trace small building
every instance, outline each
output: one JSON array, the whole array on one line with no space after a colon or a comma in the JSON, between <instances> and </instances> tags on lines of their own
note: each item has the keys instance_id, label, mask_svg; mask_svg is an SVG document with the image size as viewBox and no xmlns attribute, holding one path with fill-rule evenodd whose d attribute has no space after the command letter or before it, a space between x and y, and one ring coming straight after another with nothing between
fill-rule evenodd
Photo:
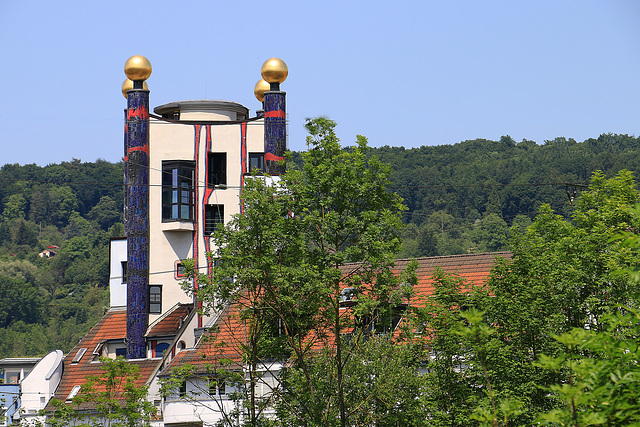
<instances>
[{"instance_id":1,"label":"small building","mask_svg":"<svg viewBox=\"0 0 640 427\"><path fill-rule=\"evenodd\" d=\"M62 376L62 365L63 353L59 350L55 350L40 358L8 358L0 360L0 367L3 371L3 382L0 386L0 398L2 403L0 411L1 419L5 424L0 425L27 424L44 421L44 417L40 415L40 411L44 409L56 390Z\"/></svg>"},{"instance_id":2,"label":"small building","mask_svg":"<svg viewBox=\"0 0 640 427\"><path fill-rule=\"evenodd\" d=\"M38 255L42 258L46 257L47 258L51 258L57 255L57 252L52 249L47 248L40 252Z\"/></svg>"}]
</instances>

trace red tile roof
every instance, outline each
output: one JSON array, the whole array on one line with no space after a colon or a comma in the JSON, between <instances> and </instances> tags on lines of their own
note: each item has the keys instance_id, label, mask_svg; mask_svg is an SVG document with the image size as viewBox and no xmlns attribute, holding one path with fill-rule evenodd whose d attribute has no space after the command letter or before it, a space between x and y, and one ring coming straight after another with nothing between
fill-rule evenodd
<instances>
[{"instance_id":1,"label":"red tile roof","mask_svg":"<svg viewBox=\"0 0 640 427\"><path fill-rule=\"evenodd\" d=\"M229 364L240 367L242 357L241 346L245 344L246 331L247 323L239 318L240 310L240 305L232 305L226 307L220 314L212 329L216 333L208 333L200 338L196 348L180 351L159 375L168 375L173 367L186 364L197 366L199 372L204 372L210 369L212 365L223 359L227 369L229 369Z\"/></svg>"},{"instance_id":2,"label":"red tile roof","mask_svg":"<svg viewBox=\"0 0 640 427\"><path fill-rule=\"evenodd\" d=\"M416 272L418 283L414 288L415 298L414 304L433 294L434 290L434 282L432 278L437 268L442 269L445 273L454 274L464 279L469 286L480 286L484 284L498 258L510 259L512 254L509 252L495 252L493 253L483 253L460 255L445 256L424 258L417 259L418 263L418 268ZM411 260L398 260L395 266L398 272L405 269Z\"/></svg>"},{"instance_id":3,"label":"red tile roof","mask_svg":"<svg viewBox=\"0 0 640 427\"><path fill-rule=\"evenodd\" d=\"M241 362L241 345L245 344L247 324L239 317L241 303L226 308L220 315L213 329L200 340L194 349L180 352L163 371L161 375L168 375L172 367L184 364L197 365L201 371L222 358L237 364ZM421 258L417 259L418 267L416 273L418 282L414 289L413 304L422 305L424 299L433 294L434 286L433 276L438 267L448 274L455 274L464 279L469 286L479 286L484 284L498 258L511 258L511 252L498 252ZM323 344L317 336L324 335L311 333L309 337L311 347L319 349ZM394 271L398 272L404 271L412 260L396 260ZM358 267L356 263L343 267L344 274Z\"/></svg>"},{"instance_id":4,"label":"red tile roof","mask_svg":"<svg viewBox=\"0 0 640 427\"><path fill-rule=\"evenodd\" d=\"M166 313L155 322L150 325L146 335L148 338L155 337L160 337L173 336L178 332L181 327L183 322L193 309L193 304L181 304L179 303Z\"/></svg>"},{"instance_id":5,"label":"red tile roof","mask_svg":"<svg viewBox=\"0 0 640 427\"><path fill-rule=\"evenodd\" d=\"M102 374L101 368L103 364L99 362L98 356L93 353L98 345L108 340L120 340L126 338L126 309L111 309L103 317L64 358L63 376L53 398L60 400L65 400L75 386L80 386L84 384L87 376L98 376ZM145 385L161 361L160 359L147 359L143 360L133 360L128 362L139 367L140 376L136 382L137 386ZM46 410L53 409L49 403Z\"/></svg>"}]
</instances>

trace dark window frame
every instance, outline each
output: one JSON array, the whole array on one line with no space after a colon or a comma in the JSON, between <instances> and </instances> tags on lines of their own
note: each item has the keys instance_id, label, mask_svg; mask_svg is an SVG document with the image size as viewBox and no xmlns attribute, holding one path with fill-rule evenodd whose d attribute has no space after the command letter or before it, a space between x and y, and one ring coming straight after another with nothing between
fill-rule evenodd
<instances>
[{"instance_id":1,"label":"dark window frame","mask_svg":"<svg viewBox=\"0 0 640 427\"><path fill-rule=\"evenodd\" d=\"M163 222L174 221L188 221L193 222L195 219L195 168L196 166L194 161L175 161L163 161L162 166L162 218Z\"/></svg>"},{"instance_id":2,"label":"dark window frame","mask_svg":"<svg viewBox=\"0 0 640 427\"><path fill-rule=\"evenodd\" d=\"M121 283L125 284L127 283L128 275L128 261L121 261L122 274L122 278L121 276L122 281Z\"/></svg>"},{"instance_id":3,"label":"dark window frame","mask_svg":"<svg viewBox=\"0 0 640 427\"><path fill-rule=\"evenodd\" d=\"M209 152L207 156L208 187L223 186L227 185L227 152Z\"/></svg>"},{"instance_id":4,"label":"dark window frame","mask_svg":"<svg viewBox=\"0 0 640 427\"><path fill-rule=\"evenodd\" d=\"M162 314L162 285L149 285L149 314ZM152 290L157 290L160 292L152 292Z\"/></svg>"},{"instance_id":5,"label":"dark window frame","mask_svg":"<svg viewBox=\"0 0 640 427\"><path fill-rule=\"evenodd\" d=\"M206 236L211 235L217 228L219 224L224 224L224 204L209 204L205 206L205 215L203 231Z\"/></svg>"},{"instance_id":6,"label":"dark window frame","mask_svg":"<svg viewBox=\"0 0 640 427\"><path fill-rule=\"evenodd\" d=\"M175 277L176 279L180 279L185 277L185 269L184 265L182 261L176 261L175 264Z\"/></svg>"},{"instance_id":7,"label":"dark window frame","mask_svg":"<svg viewBox=\"0 0 640 427\"><path fill-rule=\"evenodd\" d=\"M219 376L215 376L209 379L209 395L212 397L221 396L225 396L227 393L226 379Z\"/></svg>"},{"instance_id":8,"label":"dark window frame","mask_svg":"<svg viewBox=\"0 0 640 427\"><path fill-rule=\"evenodd\" d=\"M255 168L259 170L260 172L264 172L264 153L260 152L250 152L248 156L248 173L252 173L254 168L253 164L256 163Z\"/></svg>"}]
</instances>

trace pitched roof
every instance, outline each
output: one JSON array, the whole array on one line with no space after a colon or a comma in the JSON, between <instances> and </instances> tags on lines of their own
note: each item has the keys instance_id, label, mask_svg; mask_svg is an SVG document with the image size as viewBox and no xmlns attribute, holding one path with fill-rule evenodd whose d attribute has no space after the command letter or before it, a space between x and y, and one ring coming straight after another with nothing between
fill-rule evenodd
<instances>
[{"instance_id":1,"label":"pitched roof","mask_svg":"<svg viewBox=\"0 0 640 427\"><path fill-rule=\"evenodd\" d=\"M193 349L180 352L162 372L161 375L169 375L171 368L185 364L196 365L200 374L222 359L226 359L225 363L240 364L242 356L240 349L245 342L247 323L240 318L240 304L233 304L221 312L211 332L204 335ZM434 293L434 284L433 275L438 268L449 274L455 274L464 279L469 286L483 285L491 270L498 258L511 258L511 252L496 252L421 258L417 259L418 267L416 271L418 282L414 287L415 297L418 304ZM394 271L398 273L405 270L412 260L408 259L396 260ZM348 264L343 269L343 274L358 267L357 264ZM313 347L323 346L319 339L316 343L316 334L312 333Z\"/></svg>"},{"instance_id":2,"label":"pitched roof","mask_svg":"<svg viewBox=\"0 0 640 427\"><path fill-rule=\"evenodd\" d=\"M177 333L182 326L182 323L191 312L193 309L193 304L184 304L178 303L149 326L146 336L149 338L173 336Z\"/></svg>"},{"instance_id":3,"label":"pitched roof","mask_svg":"<svg viewBox=\"0 0 640 427\"><path fill-rule=\"evenodd\" d=\"M100 345L109 340L120 340L126 338L126 309L122 308L110 309L103 317L79 342L64 358L63 375L54 396L58 400L66 400L74 387L84 385L87 376L98 376L102 374L102 364L98 359L98 350ZM145 359L143 360L132 360L127 362L139 366L140 376L135 384L139 386L145 385L157 366L161 363L161 359ZM54 409L48 404L46 410Z\"/></svg>"},{"instance_id":4,"label":"pitched roof","mask_svg":"<svg viewBox=\"0 0 640 427\"><path fill-rule=\"evenodd\" d=\"M434 281L432 277L437 269L442 269L445 273L454 274L464 279L469 286L476 286L484 284L498 258L510 259L512 255L511 252L493 252L491 253L481 253L460 255L442 256L417 259L418 267L416 273L418 282L414 289L415 295L423 298L432 295L434 291ZM395 268L399 271L403 271L412 260L405 259L396 261Z\"/></svg>"},{"instance_id":5,"label":"pitched roof","mask_svg":"<svg viewBox=\"0 0 640 427\"><path fill-rule=\"evenodd\" d=\"M170 374L172 368L180 365L189 364L197 367L197 372L202 373L206 372L223 360L226 368L231 370L234 366L241 367L242 355L239 347L245 344L246 330L246 322L240 319L240 305L229 305L220 313L211 330L217 332L204 334L198 342L195 348L181 351L171 361L159 375L165 376Z\"/></svg>"}]
</instances>

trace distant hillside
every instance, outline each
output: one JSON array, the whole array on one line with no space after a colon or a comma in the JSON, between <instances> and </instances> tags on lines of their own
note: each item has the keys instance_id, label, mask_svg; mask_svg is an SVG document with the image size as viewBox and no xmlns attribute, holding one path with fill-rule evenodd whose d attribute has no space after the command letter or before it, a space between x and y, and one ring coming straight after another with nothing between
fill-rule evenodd
<instances>
[{"instance_id":1,"label":"distant hillside","mask_svg":"<svg viewBox=\"0 0 640 427\"><path fill-rule=\"evenodd\" d=\"M506 249L507 228L513 225L525 225L534 217L541 203L548 203L558 213L568 217L572 211L569 195L580 192L580 186L565 186L565 184L587 184L594 171L601 170L609 178L622 169L638 171L640 163L640 138L623 135L604 134L599 137L579 143L572 139L560 138L539 145L532 141L517 142L505 135L498 141L480 139L467 141L452 145L408 149L387 146L370 150L393 168L392 189L402 196L408 208L404 221L410 225L406 231L404 256L438 255Z\"/></svg>"},{"instance_id":2,"label":"distant hillside","mask_svg":"<svg viewBox=\"0 0 640 427\"><path fill-rule=\"evenodd\" d=\"M75 160L46 166L7 164L0 169L0 357L44 354L53 349L69 350L97 321L108 306L108 238L123 235L122 215L123 207L123 165L101 161L86 163Z\"/></svg>"}]
</instances>

